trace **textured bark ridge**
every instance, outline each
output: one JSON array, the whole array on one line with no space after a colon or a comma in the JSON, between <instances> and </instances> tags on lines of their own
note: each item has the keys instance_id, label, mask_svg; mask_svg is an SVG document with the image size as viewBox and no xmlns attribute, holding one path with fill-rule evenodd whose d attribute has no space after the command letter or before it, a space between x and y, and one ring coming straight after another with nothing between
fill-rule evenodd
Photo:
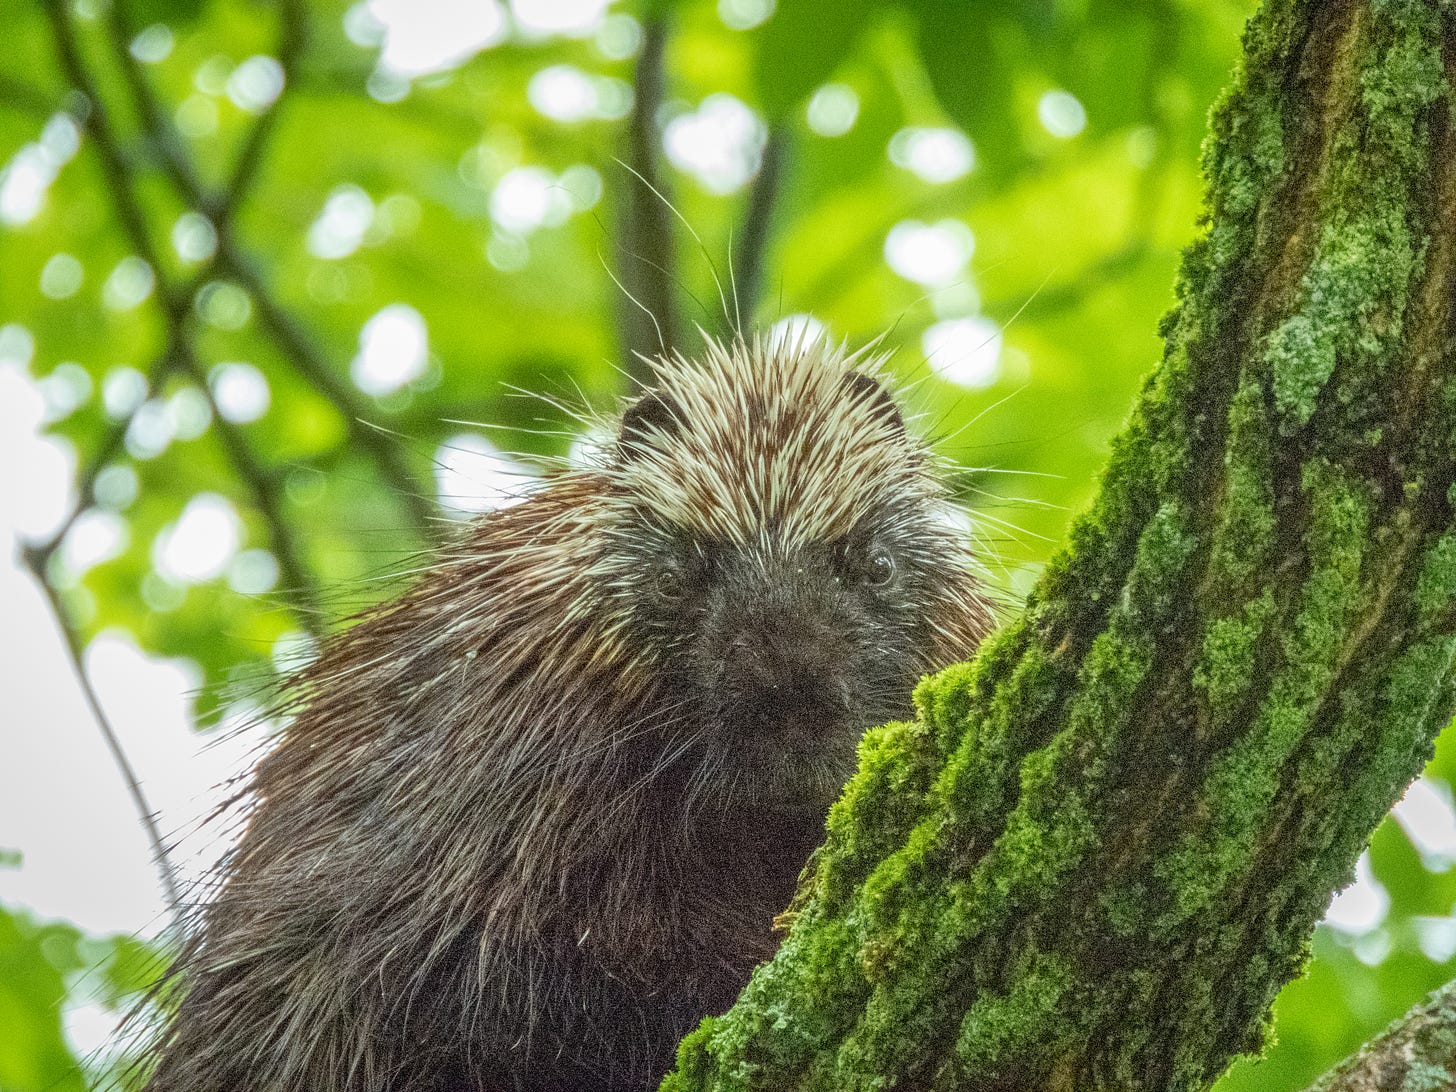
<instances>
[{"instance_id":1,"label":"textured bark ridge","mask_svg":"<svg viewBox=\"0 0 1456 1092\"><path fill-rule=\"evenodd\" d=\"M1434 992L1420 1005L1390 1027L1385 1033L1311 1087L1307 1092L1447 1092L1456 1086L1456 982Z\"/></svg>"},{"instance_id":2,"label":"textured bark ridge","mask_svg":"<svg viewBox=\"0 0 1456 1092\"><path fill-rule=\"evenodd\" d=\"M1163 356L1115 447L1098 496L1020 617L969 663L921 684L917 721L874 730L794 906L785 944L728 1014L708 1021L685 1042L667 1089L1203 1089L1238 1052L1257 1050L1274 993L1301 968L1309 934L1377 823L1421 766L1452 711L1456 615L1456 437L1456 155L1450 82L1456 75L1456 9L1448 2L1270 2L1246 30L1244 64L1216 113L1206 156L1207 224L1185 257Z\"/></svg>"}]
</instances>

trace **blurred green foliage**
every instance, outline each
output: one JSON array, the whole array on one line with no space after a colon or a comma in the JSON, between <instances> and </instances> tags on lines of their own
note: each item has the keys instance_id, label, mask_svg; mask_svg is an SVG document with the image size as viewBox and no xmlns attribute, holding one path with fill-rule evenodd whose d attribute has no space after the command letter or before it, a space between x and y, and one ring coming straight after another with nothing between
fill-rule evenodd
<instances>
[{"instance_id":1,"label":"blurred green foliage","mask_svg":"<svg viewBox=\"0 0 1456 1092\"><path fill-rule=\"evenodd\" d=\"M621 316L629 305L609 276L634 244L615 235L628 203L653 200L624 165L625 103L645 22L664 20L666 97L648 105L659 124L688 117L713 95L732 95L785 143L785 170L773 194L761 300L740 301L758 325L809 313L855 344L882 334L948 456L971 468L962 480L1009 597L1024 589L1090 485L1141 375L1154 360L1179 250L1196 228L1203 119L1236 59L1244 0L1059 0L1042 4L915 0L882 5L780 0L779 9L742 0L613 5L589 26L565 34L525 29L551 0L518 0L494 44L413 80L377 60L388 4L242 0L20 0L0 9L0 351L46 381L54 422L120 537L112 556L78 571L59 540L41 551L72 624L85 636L120 626L155 654L192 658L207 680L196 710L204 726L290 635L332 623L379 587L361 579L402 565L435 534L433 471L451 437L481 436L539 471L567 452L580 406L606 406L623 391ZM1277 1008L1278 1048L1260 1065L1238 1065L1221 1089L1296 1089L1456 970L1430 938L1456 905L1456 873L1421 857L1391 821L1372 846L1373 870L1392 898L1385 924L1357 944L1322 929L1309 976L1287 989ZM0 911L0 1090L14 1092L82 1086L61 1019L76 1004L112 1005L145 980L139 946ZM688 322L722 330L719 277L746 228L751 183L719 194L682 166L664 166L664 185L688 225L675 260ZM283 570L277 587L263 595L236 566L217 579L178 580L159 570L157 545L199 493L225 496L241 517L242 548ZM417 310L429 335L423 372L387 395L365 396L348 377L367 320L400 302ZM975 248L968 267L927 286L896 274L884 256L892 227L949 223L969 227ZM938 322L988 318L1002 339L995 370L968 388L924 351L923 333ZM968 134L974 166L941 182L888 154L915 128ZM491 201L513 170L549 171L547 193L572 192L542 223L516 224ZM216 366L249 363L267 380L268 409L253 421L219 421ZM574 121L546 116L532 98L553 65L596 90L596 105ZM309 244L333 198L366 210L353 245ZM4 198L25 164L41 164L43 201L29 213ZM257 58L276 58L285 84L274 102ZM1431 775L1456 778L1456 746L1446 744ZM838 104L838 118L811 126L805 103ZM466 7L430 7L448 23Z\"/></svg>"}]
</instances>

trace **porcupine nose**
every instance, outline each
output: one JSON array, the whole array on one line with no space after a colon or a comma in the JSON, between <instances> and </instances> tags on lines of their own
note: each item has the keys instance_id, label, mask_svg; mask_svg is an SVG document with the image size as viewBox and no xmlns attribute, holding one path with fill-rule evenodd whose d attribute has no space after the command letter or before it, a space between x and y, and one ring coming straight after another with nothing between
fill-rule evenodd
<instances>
[{"instance_id":1,"label":"porcupine nose","mask_svg":"<svg viewBox=\"0 0 1456 1092\"><path fill-rule=\"evenodd\" d=\"M758 623L738 633L729 644L729 662L749 717L760 726L784 725L805 720L820 721L842 715L849 709L849 687L836 665L832 637L805 619L781 614L754 620Z\"/></svg>"}]
</instances>

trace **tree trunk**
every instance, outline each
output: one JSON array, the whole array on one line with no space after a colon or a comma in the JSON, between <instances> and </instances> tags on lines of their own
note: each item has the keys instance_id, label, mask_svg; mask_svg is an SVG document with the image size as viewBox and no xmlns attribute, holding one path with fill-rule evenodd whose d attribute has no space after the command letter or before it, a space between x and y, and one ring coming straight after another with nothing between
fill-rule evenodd
<instances>
[{"instance_id":1,"label":"tree trunk","mask_svg":"<svg viewBox=\"0 0 1456 1092\"><path fill-rule=\"evenodd\" d=\"M1201 1089L1238 1053L1258 1048L1274 993L1300 969L1312 929L1379 820L1422 765L1452 711L1456 613L1453 434L1456 423L1456 158L1450 80L1456 73L1456 10L1449 1L1272 2L1250 23L1236 85L1215 111L1206 157L1207 228L1185 256L1163 354L1114 450L1098 497L1015 621L972 662L921 684L916 721L875 730L795 903L784 945L728 1014L708 1021L686 1040L667 1089Z\"/></svg>"}]
</instances>

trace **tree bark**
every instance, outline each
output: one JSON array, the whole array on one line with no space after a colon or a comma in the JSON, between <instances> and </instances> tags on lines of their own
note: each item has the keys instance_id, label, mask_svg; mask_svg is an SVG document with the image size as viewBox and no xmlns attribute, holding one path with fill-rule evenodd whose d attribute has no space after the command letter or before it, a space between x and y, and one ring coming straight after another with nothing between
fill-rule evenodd
<instances>
[{"instance_id":1,"label":"tree bark","mask_svg":"<svg viewBox=\"0 0 1456 1092\"><path fill-rule=\"evenodd\" d=\"M667 1089L1204 1089L1238 1052L1258 1049L1274 993L1302 967L1310 933L1376 824L1424 762L1452 710L1456 615L1456 471L1456 160L1450 79L1456 74L1456 11L1448 0L1270 1L1247 28L1241 70L1212 117L1204 231L1185 256L1163 354L1113 452L1097 498L1014 621L974 661L921 684L915 721L874 730L793 906L785 943L733 1008L686 1039Z\"/></svg>"},{"instance_id":2,"label":"tree bark","mask_svg":"<svg viewBox=\"0 0 1456 1092\"><path fill-rule=\"evenodd\" d=\"M1308 1092L1445 1092L1456 1087L1456 981L1435 991L1423 1002L1352 1057L1311 1086Z\"/></svg>"}]
</instances>

